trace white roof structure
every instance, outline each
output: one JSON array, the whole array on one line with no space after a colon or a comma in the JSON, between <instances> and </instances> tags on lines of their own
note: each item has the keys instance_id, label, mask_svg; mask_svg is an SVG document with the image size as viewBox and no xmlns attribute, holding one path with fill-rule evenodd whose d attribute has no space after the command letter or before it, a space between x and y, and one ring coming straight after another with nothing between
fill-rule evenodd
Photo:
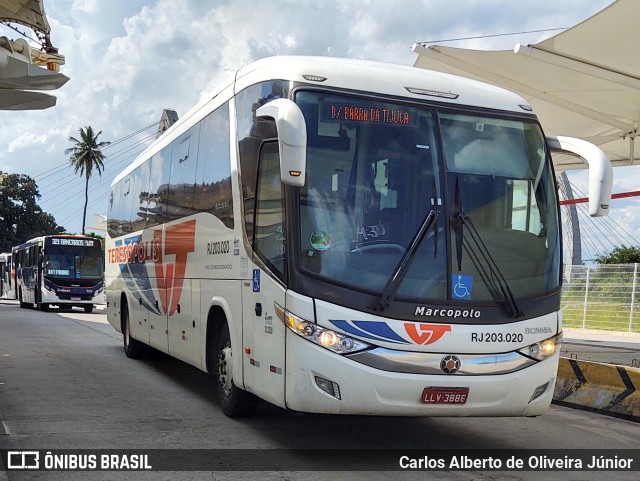
<instances>
[{"instance_id":1,"label":"white roof structure","mask_svg":"<svg viewBox=\"0 0 640 481\"><path fill-rule=\"evenodd\" d=\"M106 232L107 226L107 219L106 215L100 214L93 214L94 216L93 222L85 229L90 230L97 232L101 234Z\"/></svg>"},{"instance_id":2,"label":"white roof structure","mask_svg":"<svg viewBox=\"0 0 640 481\"><path fill-rule=\"evenodd\" d=\"M25 39L12 40L5 36L0 36L0 110L36 110L49 108L55 105L57 98L41 91L58 89L70 79L59 72L59 67L65 63L65 59L51 43L49 37L50 31L43 5L43 0L0 0L0 23L17 23L31 28L41 42L41 49L33 48Z\"/></svg>"},{"instance_id":3,"label":"white roof structure","mask_svg":"<svg viewBox=\"0 0 640 481\"><path fill-rule=\"evenodd\" d=\"M50 34L50 27L43 7L42 0L3 0L0 3L0 20L18 23L29 27L44 34Z\"/></svg>"},{"instance_id":4,"label":"white roof structure","mask_svg":"<svg viewBox=\"0 0 640 481\"><path fill-rule=\"evenodd\" d=\"M527 100L540 120L546 135L565 135L590 141L605 151L614 166L640 164L640 147L634 152L634 140L638 133L640 118L640 57L637 51L637 37L640 30L640 2L636 0L616 0L609 6L585 21L553 37L533 45L516 45L513 51L484 51L420 44L414 44L413 51L419 55L413 66L450 73L488 82L517 92ZM554 155L554 163L558 171L586 167L585 163L577 157Z\"/></svg>"}]
</instances>

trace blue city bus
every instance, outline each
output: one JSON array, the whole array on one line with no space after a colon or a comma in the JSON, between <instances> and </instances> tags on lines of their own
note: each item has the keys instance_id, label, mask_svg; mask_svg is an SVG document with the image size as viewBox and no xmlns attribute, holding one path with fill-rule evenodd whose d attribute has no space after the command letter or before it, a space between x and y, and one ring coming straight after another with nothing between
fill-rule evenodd
<instances>
[{"instance_id":1,"label":"blue city bus","mask_svg":"<svg viewBox=\"0 0 640 481\"><path fill-rule=\"evenodd\" d=\"M15 294L20 303L21 308L33 307L45 311L51 306L55 305L62 309L69 309L73 307L82 307L88 313L92 312L95 304L102 304L104 284L104 259L100 240L92 237L65 235L49 235L32 239L12 249L13 263L15 270Z\"/></svg>"}]
</instances>

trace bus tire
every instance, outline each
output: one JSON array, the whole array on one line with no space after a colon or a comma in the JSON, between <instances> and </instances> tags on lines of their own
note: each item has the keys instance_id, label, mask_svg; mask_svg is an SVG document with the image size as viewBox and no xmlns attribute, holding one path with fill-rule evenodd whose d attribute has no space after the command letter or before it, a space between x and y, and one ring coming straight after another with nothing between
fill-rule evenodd
<instances>
[{"instance_id":1,"label":"bus tire","mask_svg":"<svg viewBox=\"0 0 640 481\"><path fill-rule=\"evenodd\" d=\"M22 308L26 308L27 306L25 302L23 302L22 297L22 291L20 288L18 296L19 302L19 307Z\"/></svg>"},{"instance_id":2,"label":"bus tire","mask_svg":"<svg viewBox=\"0 0 640 481\"><path fill-rule=\"evenodd\" d=\"M238 417L250 415L257 409L258 403L258 398L254 395L236 386L233 381L232 361L233 357L233 353L228 325L225 323L222 327L218 338L217 351L217 358L214 363L215 369L214 373L217 383L216 387L222 410L225 415L231 417Z\"/></svg>"},{"instance_id":3,"label":"bus tire","mask_svg":"<svg viewBox=\"0 0 640 481\"><path fill-rule=\"evenodd\" d=\"M124 351L127 357L132 359L136 359L140 358L144 355L146 348L145 344L132 338L130 334L130 319L128 307L125 302L122 306L122 327Z\"/></svg>"},{"instance_id":4,"label":"bus tire","mask_svg":"<svg viewBox=\"0 0 640 481\"><path fill-rule=\"evenodd\" d=\"M87 313L92 313L94 308L94 306L92 305L86 305L88 306L84 306L84 312Z\"/></svg>"},{"instance_id":5,"label":"bus tire","mask_svg":"<svg viewBox=\"0 0 640 481\"><path fill-rule=\"evenodd\" d=\"M39 310L45 312L49 310L49 304L47 303L40 303L37 305Z\"/></svg>"}]
</instances>

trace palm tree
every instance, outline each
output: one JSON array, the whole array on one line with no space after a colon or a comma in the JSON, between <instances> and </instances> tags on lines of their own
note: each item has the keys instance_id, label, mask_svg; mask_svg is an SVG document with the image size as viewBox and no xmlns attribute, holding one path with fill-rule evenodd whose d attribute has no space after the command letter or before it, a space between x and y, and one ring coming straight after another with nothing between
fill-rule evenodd
<instances>
[{"instance_id":1,"label":"palm tree","mask_svg":"<svg viewBox=\"0 0 640 481\"><path fill-rule=\"evenodd\" d=\"M85 201L83 213L82 234L85 235L85 229L86 215L88 200L88 187L89 179L92 175L95 167L100 175L104 167L103 161L105 157L101 149L109 145L111 142L98 142L98 137L103 131L99 131L96 135L90 125L79 129L80 137L80 141L74 137L69 137L69 141L74 143L74 146L65 150L65 154L71 154L70 161L76 174L85 175L86 180L85 187Z\"/></svg>"}]
</instances>

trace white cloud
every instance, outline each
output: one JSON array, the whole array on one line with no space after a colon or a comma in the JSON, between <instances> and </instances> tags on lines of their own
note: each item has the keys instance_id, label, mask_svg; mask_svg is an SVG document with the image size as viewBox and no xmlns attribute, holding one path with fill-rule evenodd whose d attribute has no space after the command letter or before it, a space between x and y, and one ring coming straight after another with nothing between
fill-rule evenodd
<instances>
[{"instance_id":1,"label":"white cloud","mask_svg":"<svg viewBox=\"0 0 640 481\"><path fill-rule=\"evenodd\" d=\"M10 142L8 147L7 152L11 154L19 151L25 148L33 147L37 148L43 144L46 138L46 135L37 135L33 133L24 133L18 137Z\"/></svg>"},{"instance_id":2,"label":"white cloud","mask_svg":"<svg viewBox=\"0 0 640 481\"><path fill-rule=\"evenodd\" d=\"M97 0L74 0L71 9L84 13L94 13L98 10L97 4Z\"/></svg>"}]
</instances>

